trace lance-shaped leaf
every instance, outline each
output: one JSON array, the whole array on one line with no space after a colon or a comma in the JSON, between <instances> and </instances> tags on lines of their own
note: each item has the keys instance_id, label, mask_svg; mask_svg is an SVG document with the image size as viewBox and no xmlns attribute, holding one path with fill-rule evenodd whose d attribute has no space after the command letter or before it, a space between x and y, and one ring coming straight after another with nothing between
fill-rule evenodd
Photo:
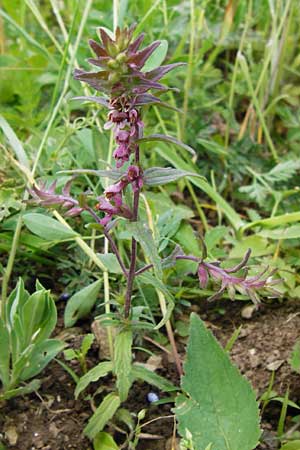
<instances>
[{"instance_id":1,"label":"lance-shaped leaf","mask_svg":"<svg viewBox=\"0 0 300 450\"><path fill-rule=\"evenodd\" d=\"M196 155L195 150L191 147L183 143L177 139L172 136L159 134L154 134L152 135L146 136L137 140L136 142L139 143L148 142L159 141L175 145L186 150L194 156Z\"/></svg>"},{"instance_id":2,"label":"lance-shaped leaf","mask_svg":"<svg viewBox=\"0 0 300 450\"><path fill-rule=\"evenodd\" d=\"M68 174L79 175L84 174L97 176L105 178L108 178L115 181L119 180L125 173L127 171L124 169L119 169L103 170L83 169L76 169L72 170L65 170L57 172L59 174Z\"/></svg>"},{"instance_id":3,"label":"lance-shaped leaf","mask_svg":"<svg viewBox=\"0 0 300 450\"><path fill-rule=\"evenodd\" d=\"M79 97L74 97L70 100L78 100L89 101L97 103L109 109L111 109L111 107L108 100L102 97L94 96L77 96Z\"/></svg>"},{"instance_id":4,"label":"lance-shaped leaf","mask_svg":"<svg viewBox=\"0 0 300 450\"><path fill-rule=\"evenodd\" d=\"M182 111L178 108L174 107L169 104L165 102L164 102L157 97L151 94L145 93L143 94L137 95L134 101L134 105L137 106L142 106L154 104L158 106L161 106L166 108L177 112L182 113Z\"/></svg>"},{"instance_id":5,"label":"lance-shaped leaf","mask_svg":"<svg viewBox=\"0 0 300 450\"><path fill-rule=\"evenodd\" d=\"M195 450L202 450L212 443L212 449L219 450L252 450L257 446L260 435L258 406L252 389L248 381L241 375L236 367L231 362L228 355L219 344L201 320L195 313L191 315L190 335L187 352L187 360L184 367L185 374L182 379L182 387L187 396L183 394L177 398L175 412L179 425L178 429L181 436L186 437L187 432L191 435Z\"/></svg>"},{"instance_id":6,"label":"lance-shaped leaf","mask_svg":"<svg viewBox=\"0 0 300 450\"><path fill-rule=\"evenodd\" d=\"M151 186L156 186L165 184L176 181L181 178L187 176L195 176L200 178L205 179L204 177L199 174L178 169L170 168L171 167L163 168L157 167L153 167L145 170L143 177L144 184Z\"/></svg>"},{"instance_id":7,"label":"lance-shaped leaf","mask_svg":"<svg viewBox=\"0 0 300 450\"><path fill-rule=\"evenodd\" d=\"M94 439L99 432L103 430L103 429L107 423L113 416L119 407L121 403L119 396L114 393L110 393L104 398L102 402L93 415L90 419L87 425L84 430L85 435L89 437L90 439Z\"/></svg>"},{"instance_id":8,"label":"lance-shaped leaf","mask_svg":"<svg viewBox=\"0 0 300 450\"><path fill-rule=\"evenodd\" d=\"M147 224L139 222L133 222L128 224L127 229L131 234L140 244L146 256L150 261L153 265L156 275L161 279L162 273L161 260L158 253L156 244L155 244L152 233Z\"/></svg>"},{"instance_id":9,"label":"lance-shaped leaf","mask_svg":"<svg viewBox=\"0 0 300 450\"><path fill-rule=\"evenodd\" d=\"M132 383L131 377L132 359L132 331L129 329L124 329L119 332L115 337L114 350L114 371L117 377L117 381L116 383L120 399L122 402L127 399L128 393Z\"/></svg>"},{"instance_id":10,"label":"lance-shaped leaf","mask_svg":"<svg viewBox=\"0 0 300 450\"><path fill-rule=\"evenodd\" d=\"M77 399L79 395L91 382L95 382L99 380L101 378L106 376L110 372L113 370L113 363L110 361L104 361L95 366L79 379L79 381L76 386L75 393L75 398Z\"/></svg>"},{"instance_id":11,"label":"lance-shaped leaf","mask_svg":"<svg viewBox=\"0 0 300 450\"><path fill-rule=\"evenodd\" d=\"M159 66L160 66L166 57L168 49L168 41L165 40L161 40L159 44L157 48L156 48L148 59L143 68L142 67L142 72L147 72L151 71Z\"/></svg>"},{"instance_id":12,"label":"lance-shaped leaf","mask_svg":"<svg viewBox=\"0 0 300 450\"><path fill-rule=\"evenodd\" d=\"M147 383L156 387L164 392L173 392L179 389L175 385L165 378L148 369L144 366L140 364L136 363L132 367L132 374L133 378L137 379L141 379Z\"/></svg>"}]
</instances>

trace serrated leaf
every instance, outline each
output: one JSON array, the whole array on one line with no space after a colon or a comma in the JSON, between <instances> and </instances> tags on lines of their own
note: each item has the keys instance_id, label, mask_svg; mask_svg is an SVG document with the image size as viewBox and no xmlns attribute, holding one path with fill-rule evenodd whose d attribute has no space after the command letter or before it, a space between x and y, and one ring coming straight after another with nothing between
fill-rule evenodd
<instances>
[{"instance_id":1,"label":"serrated leaf","mask_svg":"<svg viewBox=\"0 0 300 450\"><path fill-rule=\"evenodd\" d=\"M96 437L93 442L94 450L119 450L118 446L111 435L105 432L100 432Z\"/></svg>"},{"instance_id":2,"label":"serrated leaf","mask_svg":"<svg viewBox=\"0 0 300 450\"><path fill-rule=\"evenodd\" d=\"M168 49L168 41L164 40L162 40L159 45L153 52L149 57L146 62L142 69L142 72L147 72L159 67L166 57Z\"/></svg>"},{"instance_id":3,"label":"serrated leaf","mask_svg":"<svg viewBox=\"0 0 300 450\"><path fill-rule=\"evenodd\" d=\"M153 265L156 275L161 279L162 271L161 260L158 253L156 244L155 244L152 233L147 224L139 222L132 222L127 225L127 229L131 234L140 244L146 256L150 261Z\"/></svg>"},{"instance_id":4,"label":"serrated leaf","mask_svg":"<svg viewBox=\"0 0 300 450\"><path fill-rule=\"evenodd\" d=\"M211 444L218 450L251 450L256 447L260 436L258 407L254 393L248 381L241 375L236 367L231 362L228 356L201 320L195 313L191 315L190 335L187 352L187 358L184 368L185 374L182 379L182 387L188 396L182 394L177 398L175 412L179 425L179 433L184 437L187 429L191 433L195 450L201 450Z\"/></svg>"},{"instance_id":5,"label":"serrated leaf","mask_svg":"<svg viewBox=\"0 0 300 450\"><path fill-rule=\"evenodd\" d=\"M152 141L158 142L160 141L165 143L172 144L181 148L187 151L193 155L193 156L197 155L194 149L186 144L185 144L174 137L172 136L160 134L154 134L152 135L146 136L142 138L136 140L137 143L150 142L154 142Z\"/></svg>"},{"instance_id":6,"label":"serrated leaf","mask_svg":"<svg viewBox=\"0 0 300 450\"><path fill-rule=\"evenodd\" d=\"M134 379L140 379L151 385L152 385L164 392L172 392L178 390L178 388L172 383L163 377L162 377L143 366L138 364L133 364L132 369L132 375Z\"/></svg>"},{"instance_id":7,"label":"serrated leaf","mask_svg":"<svg viewBox=\"0 0 300 450\"><path fill-rule=\"evenodd\" d=\"M65 327L71 327L75 324L77 320L88 315L91 310L96 302L102 281L98 280L82 289L71 297L68 302L65 311L64 315L64 319Z\"/></svg>"},{"instance_id":8,"label":"serrated leaf","mask_svg":"<svg viewBox=\"0 0 300 450\"><path fill-rule=\"evenodd\" d=\"M102 431L107 423L113 416L119 407L121 402L119 396L114 393L110 393L104 398L102 402L96 410L92 417L90 419L87 425L84 430L84 434L90 439L96 438L97 434Z\"/></svg>"},{"instance_id":9,"label":"serrated leaf","mask_svg":"<svg viewBox=\"0 0 300 450\"><path fill-rule=\"evenodd\" d=\"M128 329L124 329L119 332L115 337L114 350L114 371L116 375L117 379L116 384L121 402L125 401L127 399L128 393L132 383L131 379L132 357L132 331Z\"/></svg>"},{"instance_id":10,"label":"serrated leaf","mask_svg":"<svg viewBox=\"0 0 300 450\"><path fill-rule=\"evenodd\" d=\"M98 381L101 378L105 376L110 372L113 370L113 363L110 361L106 362L106 361L100 363L87 372L87 373L80 378L75 390L75 398L77 399L80 393L92 382Z\"/></svg>"},{"instance_id":11,"label":"serrated leaf","mask_svg":"<svg viewBox=\"0 0 300 450\"><path fill-rule=\"evenodd\" d=\"M23 220L27 228L33 233L46 240L53 241L58 241L76 237L78 234L71 229L65 226L56 220L50 217L43 214L37 213L28 213L23 216Z\"/></svg>"},{"instance_id":12,"label":"serrated leaf","mask_svg":"<svg viewBox=\"0 0 300 450\"><path fill-rule=\"evenodd\" d=\"M204 177L199 174L185 171L168 167L168 168L153 167L146 170L143 175L143 179L145 184L151 186L156 186L165 184L176 181L181 178L188 176L195 176L200 178L205 179Z\"/></svg>"}]
</instances>

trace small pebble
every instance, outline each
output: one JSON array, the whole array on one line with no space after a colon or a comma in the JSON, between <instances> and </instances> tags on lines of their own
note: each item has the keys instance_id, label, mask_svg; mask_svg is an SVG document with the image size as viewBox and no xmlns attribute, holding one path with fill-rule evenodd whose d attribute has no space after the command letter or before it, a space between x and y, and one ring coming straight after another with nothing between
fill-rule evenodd
<instances>
[{"instance_id":1,"label":"small pebble","mask_svg":"<svg viewBox=\"0 0 300 450\"><path fill-rule=\"evenodd\" d=\"M151 403L155 402L159 400L159 396L155 393L153 392L149 392L147 395L147 399L149 403Z\"/></svg>"}]
</instances>

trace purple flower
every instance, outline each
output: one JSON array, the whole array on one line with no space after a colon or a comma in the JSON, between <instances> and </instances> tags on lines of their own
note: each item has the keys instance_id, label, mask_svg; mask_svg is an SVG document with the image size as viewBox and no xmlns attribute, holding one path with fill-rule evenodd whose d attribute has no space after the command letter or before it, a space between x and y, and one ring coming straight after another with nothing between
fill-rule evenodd
<instances>
[{"instance_id":1,"label":"purple flower","mask_svg":"<svg viewBox=\"0 0 300 450\"><path fill-rule=\"evenodd\" d=\"M268 267L256 276L248 277L248 269L246 265L249 259L251 251L248 250L243 259L239 264L231 268L221 268L219 262L215 262L211 263L201 260L198 267L198 274L200 286L202 288L206 288L210 276L214 281L221 281L221 286L217 293L210 297L208 300L212 301L220 297L227 290L230 298L234 300L236 290L244 295L248 295L256 306L260 301L257 291L261 289L268 289L273 294L277 296L281 294L271 287L282 280L278 279L274 280L271 278L275 271L271 271L267 277L264 276L268 270ZM241 275L234 275L241 270L245 272Z\"/></svg>"},{"instance_id":2,"label":"purple flower","mask_svg":"<svg viewBox=\"0 0 300 450\"><path fill-rule=\"evenodd\" d=\"M70 190L73 179L70 179L66 184L62 190L62 194L55 193L57 181L55 181L46 189L46 183L41 184L39 187L33 186L29 191L33 199L28 200L28 203L32 203L47 207L51 206L55 208L60 207L66 209L65 215L72 217L79 215L84 209L77 200L73 199L70 195Z\"/></svg>"}]
</instances>

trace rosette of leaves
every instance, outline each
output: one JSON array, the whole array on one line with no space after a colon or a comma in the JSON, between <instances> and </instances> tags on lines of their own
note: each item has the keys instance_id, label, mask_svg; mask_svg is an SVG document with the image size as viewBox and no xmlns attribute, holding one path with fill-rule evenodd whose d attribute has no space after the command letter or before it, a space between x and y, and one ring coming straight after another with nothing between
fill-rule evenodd
<instances>
[{"instance_id":1,"label":"rosette of leaves","mask_svg":"<svg viewBox=\"0 0 300 450\"><path fill-rule=\"evenodd\" d=\"M38 389L40 385L40 380L35 379L26 384L25 381L32 379L42 371L46 366L64 347L64 343L59 340L49 338L56 325L57 317L56 306L48 291L37 281L36 284L36 291L31 295L25 290L23 281L21 278L17 285L8 298L5 313L0 318L0 378L2 386L0 390L0 400L4 400L31 392Z\"/></svg>"}]
</instances>

